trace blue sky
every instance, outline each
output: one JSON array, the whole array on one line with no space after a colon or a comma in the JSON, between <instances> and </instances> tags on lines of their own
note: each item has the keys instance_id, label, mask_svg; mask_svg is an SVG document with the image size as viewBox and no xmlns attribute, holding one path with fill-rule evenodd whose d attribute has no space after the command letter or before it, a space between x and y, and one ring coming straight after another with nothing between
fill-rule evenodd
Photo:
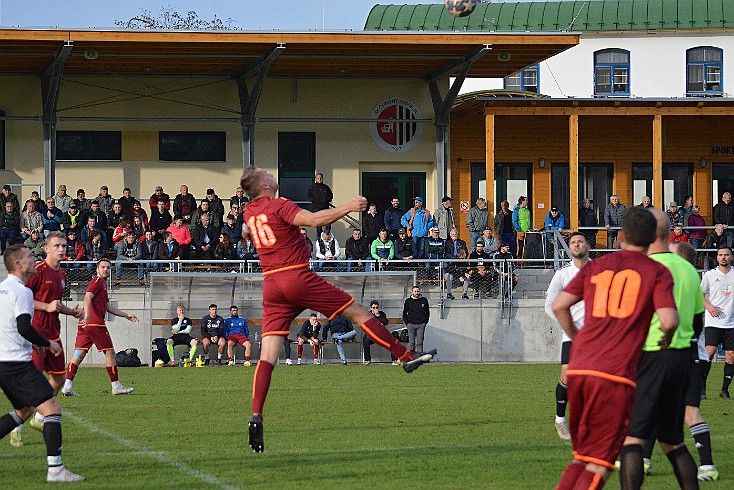
<instances>
[{"instance_id":1,"label":"blue sky","mask_svg":"<svg viewBox=\"0 0 734 490\"><path fill-rule=\"evenodd\" d=\"M209 0L205 2L198 0L132 0L114 1L106 0L0 0L0 26L94 28L114 27L115 20L127 20L141 13L144 8L156 15L163 6L172 5L180 12L195 11L201 19L210 20L215 16L223 19L232 18L235 26L247 30L322 30L362 30L371 8L376 4L405 4L442 3L442 0L395 0L391 1L369 0L272 0L268 2L257 0Z\"/></svg>"}]
</instances>

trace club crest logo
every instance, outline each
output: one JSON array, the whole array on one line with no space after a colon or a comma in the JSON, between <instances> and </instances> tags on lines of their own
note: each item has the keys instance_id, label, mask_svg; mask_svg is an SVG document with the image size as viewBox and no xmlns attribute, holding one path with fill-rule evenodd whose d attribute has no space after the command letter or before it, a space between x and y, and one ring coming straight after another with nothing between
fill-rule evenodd
<instances>
[{"instance_id":1,"label":"club crest logo","mask_svg":"<svg viewBox=\"0 0 734 490\"><path fill-rule=\"evenodd\" d=\"M727 297L731 295L733 290L732 285L723 285L721 289L722 294Z\"/></svg>"},{"instance_id":2,"label":"club crest logo","mask_svg":"<svg viewBox=\"0 0 734 490\"><path fill-rule=\"evenodd\" d=\"M396 153L406 152L416 146L419 141L423 131L424 123L416 121L422 118L422 114L416 105L406 99L395 97L381 101L371 113L371 118L377 120L384 120L370 123L370 131L373 139L378 146L387 152ZM396 121L383 121L390 118Z\"/></svg>"}]
</instances>

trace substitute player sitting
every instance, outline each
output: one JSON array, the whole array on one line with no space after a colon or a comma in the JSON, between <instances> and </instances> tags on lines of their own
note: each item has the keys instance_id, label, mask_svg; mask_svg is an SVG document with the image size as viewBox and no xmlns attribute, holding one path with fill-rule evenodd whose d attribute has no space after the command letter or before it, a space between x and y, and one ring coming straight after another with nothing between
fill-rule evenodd
<instances>
[{"instance_id":1,"label":"substitute player sitting","mask_svg":"<svg viewBox=\"0 0 734 490\"><path fill-rule=\"evenodd\" d=\"M12 245L4 251L4 264L9 276L0 284L0 388L5 394L15 410L0 417L0 439L8 434L17 426L30 417L36 407L46 414L43 432L47 456L47 482L82 482L84 477L71 472L64 467L61 456L62 444L61 416L62 410L50 385L32 361L31 354L34 345L42 347L51 355L62 355L61 345L44 337L36 331L31 323L34 307L33 292L24 285L35 272L35 258L28 247L21 245ZM13 486L10 481L5 481L9 489ZM5 480L10 480L11 474L5 474Z\"/></svg>"},{"instance_id":2,"label":"substitute player sitting","mask_svg":"<svg viewBox=\"0 0 734 490\"><path fill-rule=\"evenodd\" d=\"M574 452L574 461L567 466L558 484L557 489L588 488L601 488L614 468L614 462L627 434L635 395L637 368L653 314L657 313L664 338L669 344L679 320L673 295L673 279L668 269L644 255L648 247L656 238L656 221L651 212L641 208L626 209L622 219L622 229L619 234L622 250L587 263L553 303L553 311L560 326L572 340L570 360L566 374L569 406L569 423ZM574 324L570 308L583 299L586 305L583 329L578 330Z\"/></svg>"},{"instance_id":3,"label":"substitute player sitting","mask_svg":"<svg viewBox=\"0 0 734 490\"><path fill-rule=\"evenodd\" d=\"M222 364L222 359L226 342L223 335L224 327L224 319L216 313L218 308L216 304L209 304L209 314L202 318L201 329L202 344L205 356L205 365L209 365L210 361L209 352L211 345L217 345L218 365Z\"/></svg>"},{"instance_id":4,"label":"substitute player sitting","mask_svg":"<svg viewBox=\"0 0 734 490\"><path fill-rule=\"evenodd\" d=\"M229 366L235 365L234 356L234 347L238 344L243 345L245 352L245 361L244 366L248 368L251 364L250 362L251 356L251 343L249 339L249 330L247 320L238 316L238 308L235 304L230 307L231 317L225 320L223 330L223 338L227 340L228 362Z\"/></svg>"},{"instance_id":5,"label":"substitute player sitting","mask_svg":"<svg viewBox=\"0 0 734 490\"><path fill-rule=\"evenodd\" d=\"M388 349L403 362L404 371L411 372L433 358L435 351L414 356L363 306L356 303L353 297L330 283L309 269L310 250L299 230L300 226L319 227L328 225L352 212L361 212L367 208L367 200L359 195L347 204L314 212L306 211L291 201L283 198L277 199L278 183L276 178L261 168L249 167L242 173L241 186L252 199L244 213L243 237L250 236L259 254L264 278L263 287L263 328L261 357L256 367L253 384L253 414L249 421L249 443L255 452L262 452L264 448L262 414L272 375L283 341L281 337L288 335L292 321L306 308L318 311L331 319L340 314L361 326L362 330L380 345Z\"/></svg>"},{"instance_id":6,"label":"substitute player sitting","mask_svg":"<svg viewBox=\"0 0 734 490\"><path fill-rule=\"evenodd\" d=\"M77 396L72 384L78 370L79 366L86 356L93 343L99 352L104 353L106 367L112 386L111 391L113 395L130 394L134 388L123 386L119 380L113 343L105 322L106 313L125 318L134 323L138 323L138 317L114 307L110 304L107 289L107 280L110 274L111 262L106 258L101 258L96 265L97 276L91 280L84 298L84 316L79 320L75 346L75 355L67 366L66 379L62 392L63 396Z\"/></svg>"},{"instance_id":7,"label":"substitute player sitting","mask_svg":"<svg viewBox=\"0 0 734 490\"><path fill-rule=\"evenodd\" d=\"M193 359L197 351L198 340L190 335L193 325L191 319L185 316L185 307L180 303L176 308L177 316L171 320L171 331L172 335L166 342L166 348L169 359L168 364L173 367L177 365L175 360L174 347L177 345L185 345L190 346L189 355L189 359Z\"/></svg>"}]
</instances>

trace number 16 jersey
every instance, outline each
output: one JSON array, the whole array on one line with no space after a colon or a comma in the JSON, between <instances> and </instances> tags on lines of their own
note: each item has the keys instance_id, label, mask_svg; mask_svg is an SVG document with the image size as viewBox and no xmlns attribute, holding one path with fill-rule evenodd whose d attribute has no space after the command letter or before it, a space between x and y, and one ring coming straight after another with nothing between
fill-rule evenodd
<instances>
[{"instance_id":1,"label":"number 16 jersey","mask_svg":"<svg viewBox=\"0 0 734 490\"><path fill-rule=\"evenodd\" d=\"M568 369L578 371L594 371L635 381L637 368L642 352L642 346L650 328L650 323L655 310L667 307L676 307L673 295L673 279L667 268L638 252L622 250L607 255L586 265L563 291L583 298L586 306L584 326L574 338Z\"/></svg>"}]
</instances>

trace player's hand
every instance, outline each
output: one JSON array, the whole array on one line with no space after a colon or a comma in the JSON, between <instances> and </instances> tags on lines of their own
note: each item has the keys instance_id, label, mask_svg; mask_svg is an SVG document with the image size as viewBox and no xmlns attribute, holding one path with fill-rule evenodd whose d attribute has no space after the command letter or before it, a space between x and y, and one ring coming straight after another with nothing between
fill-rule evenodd
<instances>
[{"instance_id":1,"label":"player's hand","mask_svg":"<svg viewBox=\"0 0 734 490\"><path fill-rule=\"evenodd\" d=\"M52 341L51 341L49 346L46 349L50 350L54 355L54 356L58 357L63 351L62 347L61 346L58 342Z\"/></svg>"},{"instance_id":2,"label":"player's hand","mask_svg":"<svg viewBox=\"0 0 734 490\"><path fill-rule=\"evenodd\" d=\"M78 324L82 329L85 328L88 324L89 318L83 317L80 319L79 320Z\"/></svg>"},{"instance_id":3,"label":"player's hand","mask_svg":"<svg viewBox=\"0 0 734 490\"><path fill-rule=\"evenodd\" d=\"M72 309L72 313L75 318L82 319L84 316L84 310L78 305L74 305L76 306Z\"/></svg>"},{"instance_id":4,"label":"player's hand","mask_svg":"<svg viewBox=\"0 0 734 490\"><path fill-rule=\"evenodd\" d=\"M136 323L139 321L138 317L132 314L128 314L125 318L134 323Z\"/></svg>"},{"instance_id":5,"label":"player's hand","mask_svg":"<svg viewBox=\"0 0 734 490\"><path fill-rule=\"evenodd\" d=\"M709 313L712 317L717 318L721 315L721 311L718 307L714 306L711 306L706 308Z\"/></svg>"},{"instance_id":6,"label":"player's hand","mask_svg":"<svg viewBox=\"0 0 734 490\"><path fill-rule=\"evenodd\" d=\"M59 300L54 300L47 304L47 305L45 309L46 312L50 313L54 313L60 311L61 307L61 301Z\"/></svg>"},{"instance_id":7,"label":"player's hand","mask_svg":"<svg viewBox=\"0 0 734 490\"><path fill-rule=\"evenodd\" d=\"M367 199L362 196L355 196L348 204L350 211L355 212L359 212L363 211L367 209Z\"/></svg>"}]
</instances>

